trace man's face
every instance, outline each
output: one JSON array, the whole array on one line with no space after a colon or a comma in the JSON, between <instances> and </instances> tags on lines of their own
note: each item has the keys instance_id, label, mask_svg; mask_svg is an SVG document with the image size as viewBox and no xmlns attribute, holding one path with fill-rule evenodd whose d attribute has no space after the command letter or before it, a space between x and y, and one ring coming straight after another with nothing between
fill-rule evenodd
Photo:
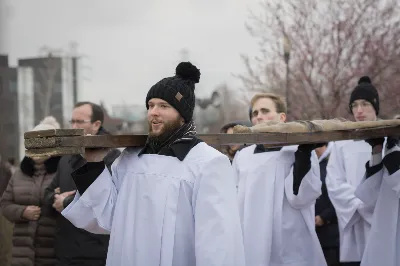
<instances>
[{"instance_id":1,"label":"man's face","mask_svg":"<svg viewBox=\"0 0 400 266\"><path fill-rule=\"evenodd\" d=\"M369 102L365 100L360 99L355 101L351 104L351 108L355 121L373 121L377 120L377 118L375 110L372 104Z\"/></svg>"},{"instance_id":2,"label":"man's face","mask_svg":"<svg viewBox=\"0 0 400 266\"><path fill-rule=\"evenodd\" d=\"M84 133L87 134L96 135L101 125L100 121L91 122L92 114L92 107L88 104L86 104L81 106L74 109L72 113L71 125L73 129L84 129Z\"/></svg>"},{"instance_id":3,"label":"man's face","mask_svg":"<svg viewBox=\"0 0 400 266\"><path fill-rule=\"evenodd\" d=\"M285 122L287 116L283 113L277 113L276 108L276 104L269 98L260 98L253 104L252 109L252 121L253 125L259 124L263 122L264 121L274 121Z\"/></svg>"},{"instance_id":4,"label":"man's face","mask_svg":"<svg viewBox=\"0 0 400 266\"><path fill-rule=\"evenodd\" d=\"M164 100L156 98L152 98L148 103L149 107L147 116L148 120L149 128L149 136L156 137L160 137L169 133L177 129L184 124L184 121L177 110Z\"/></svg>"},{"instance_id":5,"label":"man's face","mask_svg":"<svg viewBox=\"0 0 400 266\"><path fill-rule=\"evenodd\" d=\"M237 151L240 147L242 145L232 145L228 147L233 151ZM234 133L233 128L233 127L227 129L227 134L232 134Z\"/></svg>"}]
</instances>

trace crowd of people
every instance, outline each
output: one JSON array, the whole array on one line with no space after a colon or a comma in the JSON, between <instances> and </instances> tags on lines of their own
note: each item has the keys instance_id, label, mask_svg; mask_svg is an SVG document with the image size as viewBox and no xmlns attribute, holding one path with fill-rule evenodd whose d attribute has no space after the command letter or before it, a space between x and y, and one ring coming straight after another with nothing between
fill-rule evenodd
<instances>
[{"instance_id":1,"label":"crowd of people","mask_svg":"<svg viewBox=\"0 0 400 266\"><path fill-rule=\"evenodd\" d=\"M147 142L143 147L130 147L123 149L86 149L84 155L23 158L18 168L12 160L0 168L0 265L25 266L75 265L140 266L185 266L189 265L242 266L353 266L400 265L400 240L398 236L400 184L400 146L398 136L360 140L351 140L269 148L259 145L244 146L238 145L226 146L219 151L198 139L193 117L195 98L195 85L200 79L200 69L188 62L182 62L177 66L175 75L161 80L151 87L145 100L149 130ZM251 126L270 121L287 122L286 103L280 95L260 92L252 98L249 108L249 121L235 121L222 126L221 132L231 134L235 125ZM379 93L368 77L362 77L351 93L348 108L356 121L374 121L379 119ZM108 134L102 126L104 117L101 107L91 102L80 102L74 106L70 121L72 128L84 129L85 134L97 135ZM46 117L31 131L61 128L53 117Z\"/></svg>"}]
</instances>

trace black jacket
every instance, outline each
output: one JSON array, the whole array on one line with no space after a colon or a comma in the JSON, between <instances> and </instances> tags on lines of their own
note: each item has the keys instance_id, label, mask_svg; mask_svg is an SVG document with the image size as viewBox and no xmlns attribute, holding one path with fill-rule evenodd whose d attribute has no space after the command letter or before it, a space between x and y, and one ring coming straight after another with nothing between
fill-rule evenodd
<instances>
[{"instance_id":1,"label":"black jacket","mask_svg":"<svg viewBox=\"0 0 400 266\"><path fill-rule=\"evenodd\" d=\"M71 265L78 265L82 266L91 265L105 265L108 247L109 235L96 235L76 227L60 214L58 214L57 219L56 244L55 243L56 256L62 266ZM54 201L54 191L58 186L60 189L60 193L76 190L75 184L70 174L80 167L85 164L85 160L79 155L73 155L71 156L63 156L59 162L58 171L52 182L45 191L45 202L51 206ZM111 170L111 164L120 154L120 150L111 150L104 160L110 172ZM74 194L64 200L64 208L74 199Z\"/></svg>"},{"instance_id":2,"label":"black jacket","mask_svg":"<svg viewBox=\"0 0 400 266\"><path fill-rule=\"evenodd\" d=\"M324 225L320 227L316 227L316 231L320 242L323 248L339 248L339 234L338 223L336 213L334 207L331 202L329 198L325 181L326 179L327 172L326 168L328 163L329 157L324 158L320 163L320 167L322 186L322 193L320 197L316 200L315 209L315 216L319 215L324 221Z\"/></svg>"}]
</instances>

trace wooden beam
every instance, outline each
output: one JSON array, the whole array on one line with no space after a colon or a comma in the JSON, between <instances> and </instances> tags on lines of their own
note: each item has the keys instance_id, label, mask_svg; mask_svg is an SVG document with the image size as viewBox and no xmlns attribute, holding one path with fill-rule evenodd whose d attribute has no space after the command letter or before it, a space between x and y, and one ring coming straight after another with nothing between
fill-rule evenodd
<instances>
[{"instance_id":1,"label":"wooden beam","mask_svg":"<svg viewBox=\"0 0 400 266\"><path fill-rule=\"evenodd\" d=\"M386 127L351 130L329 131L301 133L255 133L233 134L201 134L197 136L210 145L216 146L233 145L240 145L263 144L269 147L283 146L304 144L354 139L357 140L389 136L400 136L400 126L395 127ZM72 135L70 136L58 136L34 138L25 139L25 148L30 149L64 147L73 147L96 148L102 147L107 148L136 147L144 145L148 135L116 135L76 136Z\"/></svg>"},{"instance_id":2,"label":"wooden beam","mask_svg":"<svg viewBox=\"0 0 400 266\"><path fill-rule=\"evenodd\" d=\"M83 147L55 147L51 148L47 148L27 149L24 154L28 157L54 156L70 155L79 154L84 154L85 152L85 148Z\"/></svg>"},{"instance_id":3,"label":"wooden beam","mask_svg":"<svg viewBox=\"0 0 400 266\"><path fill-rule=\"evenodd\" d=\"M24 135L24 139L39 138L44 137L63 136L83 136L84 134L84 130L82 129L53 129L49 130L33 131L25 132Z\"/></svg>"}]
</instances>

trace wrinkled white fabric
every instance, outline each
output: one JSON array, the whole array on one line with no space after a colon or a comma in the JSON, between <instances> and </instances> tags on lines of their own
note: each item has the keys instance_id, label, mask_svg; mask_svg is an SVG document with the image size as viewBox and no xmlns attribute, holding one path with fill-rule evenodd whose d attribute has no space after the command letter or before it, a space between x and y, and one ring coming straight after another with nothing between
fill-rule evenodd
<instances>
[{"instance_id":1,"label":"wrinkled white fabric","mask_svg":"<svg viewBox=\"0 0 400 266\"><path fill-rule=\"evenodd\" d=\"M253 266L322 266L326 264L320 244L315 231L315 201L321 194L320 170L316 154L313 151L311 159L312 164L311 169L301 182L298 195L293 195L293 175L294 153L298 147L285 147L280 151L254 153L255 145L243 149L234 157L233 166L236 173L239 201L239 206L245 249L246 265Z\"/></svg>"},{"instance_id":2,"label":"wrinkled white fabric","mask_svg":"<svg viewBox=\"0 0 400 266\"><path fill-rule=\"evenodd\" d=\"M61 213L76 226L94 233L111 233L107 261L107 266L186 266L190 265L205 266L244 266L244 252L233 172L228 158L204 143L198 143L181 162L175 157L147 154L137 156L138 150L126 149L112 166L112 177L106 169L82 195L77 192L74 201Z\"/></svg>"}]
</instances>

